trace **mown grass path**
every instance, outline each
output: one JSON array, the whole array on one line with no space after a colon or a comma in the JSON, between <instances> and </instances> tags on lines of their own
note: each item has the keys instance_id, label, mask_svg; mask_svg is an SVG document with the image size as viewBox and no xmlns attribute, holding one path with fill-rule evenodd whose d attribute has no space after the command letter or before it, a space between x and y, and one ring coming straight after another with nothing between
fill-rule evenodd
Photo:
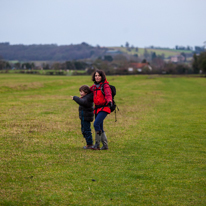
<instances>
[{"instance_id":1,"label":"mown grass path","mask_svg":"<svg viewBox=\"0 0 206 206\"><path fill-rule=\"evenodd\" d=\"M70 99L70 95L79 95L78 88L83 84L92 85L91 78L87 76L69 77L49 77L51 76L0 74L0 81L0 165L0 205L120 205L206 205L206 86L206 78L146 76L108 76L109 82L117 88L116 101L120 110L117 114L117 122L114 122L114 114L110 114L105 121L105 128L109 144L109 151L82 150L85 143L80 130L80 121L78 117L78 105Z\"/></svg>"}]
</instances>

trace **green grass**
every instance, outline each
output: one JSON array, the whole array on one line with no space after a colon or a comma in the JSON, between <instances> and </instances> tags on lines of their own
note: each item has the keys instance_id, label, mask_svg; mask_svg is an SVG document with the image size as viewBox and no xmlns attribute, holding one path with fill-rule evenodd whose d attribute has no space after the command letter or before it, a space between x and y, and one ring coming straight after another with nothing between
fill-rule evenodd
<instances>
[{"instance_id":1,"label":"green grass","mask_svg":"<svg viewBox=\"0 0 206 206\"><path fill-rule=\"evenodd\" d=\"M67 77L12 74L0 74L0 148L0 205L8 206L33 205L147 205L172 205L197 206L206 205L206 92L206 78L195 77L197 78L165 76L109 76L107 80L117 88L116 101L120 110L117 114L117 123L114 122L114 114L110 114L105 121L105 128L108 139L109 151L82 150L85 143L80 131L80 121L78 117L78 105L70 99L70 95L79 95L78 89L81 84L92 84L90 76L71 76Z\"/></svg>"},{"instance_id":2,"label":"green grass","mask_svg":"<svg viewBox=\"0 0 206 206\"><path fill-rule=\"evenodd\" d=\"M12 70L0 70L0 74L3 73L16 74L20 74L24 73L26 74L30 74L34 75L33 74L29 72L36 72L35 74L47 75L51 75L50 73L50 72L54 73L52 75L63 75L70 76L74 74L74 72L77 72L83 74L85 73L85 70L71 70L67 71L63 70L34 70L36 69L32 70L30 70L26 69L28 70L19 69L16 69ZM55 74L58 73L61 72L64 74Z\"/></svg>"}]
</instances>

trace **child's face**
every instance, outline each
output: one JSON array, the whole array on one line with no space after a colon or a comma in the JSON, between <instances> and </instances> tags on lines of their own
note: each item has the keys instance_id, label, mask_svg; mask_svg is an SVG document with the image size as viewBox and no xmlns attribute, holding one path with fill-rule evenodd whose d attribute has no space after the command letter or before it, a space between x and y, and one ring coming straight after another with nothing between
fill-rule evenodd
<instances>
[{"instance_id":1,"label":"child's face","mask_svg":"<svg viewBox=\"0 0 206 206\"><path fill-rule=\"evenodd\" d=\"M83 97L86 95L88 94L83 91L80 91L80 96Z\"/></svg>"}]
</instances>

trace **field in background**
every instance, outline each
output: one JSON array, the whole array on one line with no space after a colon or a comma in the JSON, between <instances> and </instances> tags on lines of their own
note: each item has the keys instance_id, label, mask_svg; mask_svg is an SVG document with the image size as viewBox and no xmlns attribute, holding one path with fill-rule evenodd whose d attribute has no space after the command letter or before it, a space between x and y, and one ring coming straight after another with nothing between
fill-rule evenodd
<instances>
[{"instance_id":1,"label":"field in background","mask_svg":"<svg viewBox=\"0 0 206 206\"><path fill-rule=\"evenodd\" d=\"M173 56L178 55L182 52L187 53L191 53L194 51L183 50L167 49L156 49L146 48L149 53L151 52L155 52L157 54L155 55L160 55L164 54L166 59L167 58L170 56ZM138 52L135 51L135 47L134 49L129 48L132 50L130 51L128 51L127 48L123 47L110 47L110 49L119 50L126 53L134 55L134 54L138 54L138 56L143 56L144 54L144 50L146 49L142 48L138 48Z\"/></svg>"},{"instance_id":2,"label":"field in background","mask_svg":"<svg viewBox=\"0 0 206 206\"><path fill-rule=\"evenodd\" d=\"M109 76L108 81L117 88L116 101L120 110L117 114L117 123L114 114L110 114L105 121L105 128L109 144L109 151L95 151L82 149L85 143L80 131L80 121L78 117L78 105L70 99L70 95L79 95L78 89L80 85L85 84L92 85L91 78L87 76L47 76L12 74L0 74L0 112L1 116L0 121L0 205L84 205L185 205L206 205L206 104L206 78L196 78L167 76Z\"/></svg>"},{"instance_id":3,"label":"field in background","mask_svg":"<svg viewBox=\"0 0 206 206\"><path fill-rule=\"evenodd\" d=\"M185 50L166 49L162 48L163 49L158 49L146 48L149 54L152 52L154 52L157 54L155 55L160 55L164 54L164 57L165 59L171 56L173 56L181 54L183 51L185 54L189 54L193 53L193 51ZM144 58L144 48L138 48L138 51L135 50L135 48L130 48L130 51L128 51L126 47L106 47L110 50L118 50L124 53L126 53L130 55L138 54L139 57ZM36 65L34 66L42 66L44 64L52 64L56 62L60 62L62 63L66 61L53 61L55 60L49 61L42 61L32 60L28 61L28 60L26 61L20 61L21 63L26 62L32 62ZM9 63L14 64L20 62L17 60L12 60L14 61L9 61ZM192 59L192 57L187 57L187 61L191 61Z\"/></svg>"}]
</instances>

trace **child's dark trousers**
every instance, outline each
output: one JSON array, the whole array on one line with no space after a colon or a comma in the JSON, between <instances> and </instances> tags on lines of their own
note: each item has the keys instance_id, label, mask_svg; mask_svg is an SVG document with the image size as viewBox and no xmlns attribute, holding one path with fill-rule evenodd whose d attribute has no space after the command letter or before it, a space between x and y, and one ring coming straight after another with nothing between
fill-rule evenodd
<instances>
[{"instance_id":1,"label":"child's dark trousers","mask_svg":"<svg viewBox=\"0 0 206 206\"><path fill-rule=\"evenodd\" d=\"M81 120L81 130L83 135L86 140L87 145L93 145L92 135L91 130L91 123L89 121Z\"/></svg>"}]
</instances>

